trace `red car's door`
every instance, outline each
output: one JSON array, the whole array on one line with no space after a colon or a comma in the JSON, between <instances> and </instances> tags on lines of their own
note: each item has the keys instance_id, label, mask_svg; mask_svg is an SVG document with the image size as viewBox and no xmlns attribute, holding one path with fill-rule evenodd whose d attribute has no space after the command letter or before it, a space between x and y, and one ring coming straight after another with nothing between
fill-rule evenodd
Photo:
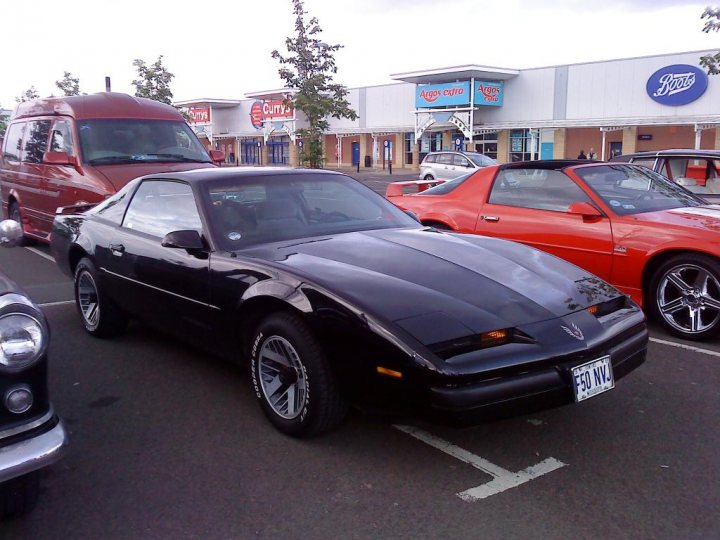
<instances>
[{"instance_id":1,"label":"red car's door","mask_svg":"<svg viewBox=\"0 0 720 540\"><path fill-rule=\"evenodd\" d=\"M570 178L561 171L540 169L506 169L499 171L491 189L487 200L480 210L476 226L476 233L517 241L556 255L593 273L605 280L610 280L612 270L613 242L611 222L605 215L583 215L579 213L568 213L568 208L574 203L592 203L586 193Z\"/></svg>"}]
</instances>

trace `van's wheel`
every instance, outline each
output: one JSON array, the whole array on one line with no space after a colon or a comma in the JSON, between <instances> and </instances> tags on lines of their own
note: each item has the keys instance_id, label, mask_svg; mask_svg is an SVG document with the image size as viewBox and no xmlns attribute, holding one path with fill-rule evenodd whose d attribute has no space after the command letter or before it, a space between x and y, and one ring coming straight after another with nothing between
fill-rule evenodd
<instances>
[{"instance_id":1,"label":"van's wheel","mask_svg":"<svg viewBox=\"0 0 720 540\"><path fill-rule=\"evenodd\" d=\"M650 310L654 317L664 325L668 331L680 337L691 340L703 340L718 333L720 329L720 264L713 258L700 254L682 254L674 257L665 262L655 273L650 284Z\"/></svg>"},{"instance_id":2,"label":"van's wheel","mask_svg":"<svg viewBox=\"0 0 720 540\"><path fill-rule=\"evenodd\" d=\"M17 244L17 246L25 246L29 244L28 238L25 234L25 227L22 220L22 214L18 203L14 201L9 205L8 214L10 219L19 223L23 231L23 235L21 239Z\"/></svg>"},{"instance_id":3,"label":"van's wheel","mask_svg":"<svg viewBox=\"0 0 720 540\"><path fill-rule=\"evenodd\" d=\"M286 434L297 437L307 437L331 430L342 422L347 408L334 375L319 343L311 330L299 316L289 313L275 313L264 319L256 329L252 340L251 363L254 392L265 414L276 428Z\"/></svg>"},{"instance_id":4,"label":"van's wheel","mask_svg":"<svg viewBox=\"0 0 720 540\"><path fill-rule=\"evenodd\" d=\"M40 473L36 471L0 484L0 518L8 518L17 517L29 513L36 505L39 492L39 485Z\"/></svg>"},{"instance_id":5,"label":"van's wheel","mask_svg":"<svg viewBox=\"0 0 720 540\"><path fill-rule=\"evenodd\" d=\"M92 335L98 337L111 337L121 332L126 328L128 321L127 317L108 296L103 289L95 266L89 258L82 258L75 269L74 288L76 305L80 313L85 330Z\"/></svg>"}]
</instances>

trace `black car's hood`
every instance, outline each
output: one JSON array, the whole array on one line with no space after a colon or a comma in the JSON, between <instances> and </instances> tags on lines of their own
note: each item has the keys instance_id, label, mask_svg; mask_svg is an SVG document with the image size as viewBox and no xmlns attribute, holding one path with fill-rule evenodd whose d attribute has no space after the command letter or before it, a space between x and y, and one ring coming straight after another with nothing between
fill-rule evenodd
<instances>
[{"instance_id":1,"label":"black car's hood","mask_svg":"<svg viewBox=\"0 0 720 540\"><path fill-rule=\"evenodd\" d=\"M463 335L519 326L563 316L621 295L616 289L586 271L550 255L517 243L481 236L443 233L426 229L385 229L291 242L249 250L243 254L276 262L298 276L329 290L367 312L386 321L392 321L425 343L437 342Z\"/></svg>"}]
</instances>

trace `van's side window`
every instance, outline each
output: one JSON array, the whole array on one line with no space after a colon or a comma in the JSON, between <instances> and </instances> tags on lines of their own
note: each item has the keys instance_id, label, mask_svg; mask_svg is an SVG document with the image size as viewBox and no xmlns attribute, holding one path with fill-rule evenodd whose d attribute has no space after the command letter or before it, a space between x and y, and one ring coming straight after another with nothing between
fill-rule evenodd
<instances>
[{"instance_id":1,"label":"van's side window","mask_svg":"<svg viewBox=\"0 0 720 540\"><path fill-rule=\"evenodd\" d=\"M25 141L22 161L30 163L42 163L44 154L48 146L48 139L50 128L50 120L38 120L29 122L24 137Z\"/></svg>"},{"instance_id":2,"label":"van's side window","mask_svg":"<svg viewBox=\"0 0 720 540\"><path fill-rule=\"evenodd\" d=\"M67 120L56 120L53 127L50 144L50 151L57 152L64 152L71 156L75 155L70 124Z\"/></svg>"},{"instance_id":3,"label":"van's side window","mask_svg":"<svg viewBox=\"0 0 720 540\"><path fill-rule=\"evenodd\" d=\"M19 161L22 147L22 139L25 122L18 122L12 124L8 129L5 138L5 149L3 155L4 159L15 161Z\"/></svg>"}]
</instances>

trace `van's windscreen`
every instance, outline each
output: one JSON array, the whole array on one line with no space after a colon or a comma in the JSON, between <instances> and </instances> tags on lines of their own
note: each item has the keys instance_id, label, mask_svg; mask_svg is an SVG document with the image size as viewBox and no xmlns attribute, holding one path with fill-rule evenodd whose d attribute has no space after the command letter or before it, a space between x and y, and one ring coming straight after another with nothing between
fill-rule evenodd
<instances>
[{"instance_id":1,"label":"van's windscreen","mask_svg":"<svg viewBox=\"0 0 720 540\"><path fill-rule=\"evenodd\" d=\"M94 119L79 121L78 128L83 160L92 165L146 162L211 162L210 157L190 128L183 122L178 121L135 119Z\"/></svg>"}]
</instances>

